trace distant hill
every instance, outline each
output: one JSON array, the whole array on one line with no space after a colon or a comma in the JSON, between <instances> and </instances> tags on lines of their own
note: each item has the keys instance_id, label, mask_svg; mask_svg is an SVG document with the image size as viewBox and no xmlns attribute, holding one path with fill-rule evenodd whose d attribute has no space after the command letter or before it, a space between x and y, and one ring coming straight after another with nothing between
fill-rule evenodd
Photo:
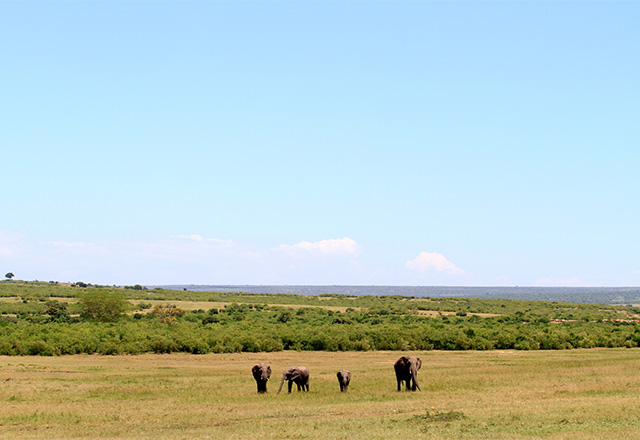
<instances>
[{"instance_id":1,"label":"distant hill","mask_svg":"<svg viewBox=\"0 0 640 440\"><path fill-rule=\"evenodd\" d=\"M391 295L422 297L456 297L498 299L533 300L601 304L632 305L640 305L640 287L539 287L471 286L377 286L285 285L164 285L162 286L146 286L151 288L156 287L179 290L229 292L263 293L272 294L280 293L306 295L338 294L359 296L368 295L380 296Z\"/></svg>"}]
</instances>

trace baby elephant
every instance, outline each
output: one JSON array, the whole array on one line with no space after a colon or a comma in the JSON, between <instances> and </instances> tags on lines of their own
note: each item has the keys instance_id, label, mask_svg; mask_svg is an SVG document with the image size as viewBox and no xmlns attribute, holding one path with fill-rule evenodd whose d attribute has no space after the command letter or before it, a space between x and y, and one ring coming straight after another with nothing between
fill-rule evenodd
<instances>
[{"instance_id":1,"label":"baby elephant","mask_svg":"<svg viewBox=\"0 0 640 440\"><path fill-rule=\"evenodd\" d=\"M271 374L271 370L270 366L262 362L257 364L252 368L252 372L253 376L256 381L257 385L257 393L267 393L267 382L269 379Z\"/></svg>"},{"instance_id":2,"label":"baby elephant","mask_svg":"<svg viewBox=\"0 0 640 440\"><path fill-rule=\"evenodd\" d=\"M351 379L351 375L350 371L346 370L342 370L337 373L337 377L339 382L341 392L346 392L348 389L349 384Z\"/></svg>"},{"instance_id":3,"label":"baby elephant","mask_svg":"<svg viewBox=\"0 0 640 440\"><path fill-rule=\"evenodd\" d=\"M309 370L303 366L297 367L291 367L284 371L282 379L278 393L279 394L282 389L283 385L286 379L288 382L288 392L291 393L293 383L297 384L298 391L309 391Z\"/></svg>"}]
</instances>

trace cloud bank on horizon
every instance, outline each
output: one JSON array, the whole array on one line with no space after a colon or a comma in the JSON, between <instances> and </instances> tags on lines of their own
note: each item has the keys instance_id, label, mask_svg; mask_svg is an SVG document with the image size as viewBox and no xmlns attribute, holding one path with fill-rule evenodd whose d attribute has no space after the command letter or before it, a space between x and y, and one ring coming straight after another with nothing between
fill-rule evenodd
<instances>
[{"instance_id":1,"label":"cloud bank on horizon","mask_svg":"<svg viewBox=\"0 0 640 440\"><path fill-rule=\"evenodd\" d=\"M440 253L423 251L410 260L396 262L394 270L387 270L382 274L362 260L368 251L351 238L327 239L314 242L306 241L263 249L252 248L229 239L207 237L197 234L177 234L154 240L101 240L92 242L34 241L24 234L0 230L0 262L20 279L31 279L65 281L82 281L95 283L124 285L131 284L277 284L417 285L516 285L505 277L482 278L459 267ZM577 277L560 278L550 276L537 278L529 285L544 286L594 286Z\"/></svg>"},{"instance_id":2,"label":"cloud bank on horizon","mask_svg":"<svg viewBox=\"0 0 640 440\"><path fill-rule=\"evenodd\" d=\"M323 255L355 255L361 251L360 246L353 240L347 237L340 239L328 239L315 242L303 241L293 245L281 244L278 249L291 253L307 253Z\"/></svg>"},{"instance_id":3,"label":"cloud bank on horizon","mask_svg":"<svg viewBox=\"0 0 640 440\"><path fill-rule=\"evenodd\" d=\"M453 263L445 258L442 254L436 253L421 252L415 259L406 262L405 266L407 269L419 271L427 271L434 269L439 272L442 272L454 275L461 275L466 273L465 271L459 268Z\"/></svg>"}]
</instances>

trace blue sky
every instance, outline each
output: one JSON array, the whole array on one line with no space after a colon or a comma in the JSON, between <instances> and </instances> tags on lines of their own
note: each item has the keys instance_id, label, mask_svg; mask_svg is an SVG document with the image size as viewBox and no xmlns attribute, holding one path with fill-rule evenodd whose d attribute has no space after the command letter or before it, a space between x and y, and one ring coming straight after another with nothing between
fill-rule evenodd
<instances>
[{"instance_id":1,"label":"blue sky","mask_svg":"<svg viewBox=\"0 0 640 440\"><path fill-rule=\"evenodd\" d=\"M0 271L16 273L16 278L118 284L287 284L640 286L640 30L639 2L383 1L263 1L259 2L169 1L1 1L0 146L2 150L0 228Z\"/></svg>"}]
</instances>

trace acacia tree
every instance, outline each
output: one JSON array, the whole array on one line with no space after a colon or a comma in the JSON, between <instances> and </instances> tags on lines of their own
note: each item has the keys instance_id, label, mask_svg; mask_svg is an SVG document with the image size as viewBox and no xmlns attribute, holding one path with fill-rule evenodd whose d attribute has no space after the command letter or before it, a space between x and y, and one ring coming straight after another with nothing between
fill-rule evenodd
<instances>
[{"instance_id":1,"label":"acacia tree","mask_svg":"<svg viewBox=\"0 0 640 440\"><path fill-rule=\"evenodd\" d=\"M10 280L15 276L12 272L8 272L5 276L8 280Z\"/></svg>"},{"instance_id":2,"label":"acacia tree","mask_svg":"<svg viewBox=\"0 0 640 440\"><path fill-rule=\"evenodd\" d=\"M171 303L166 305L155 305L150 313L158 317L162 322L167 323L175 322L178 317L182 316L186 313L184 309L177 307Z\"/></svg>"},{"instance_id":3,"label":"acacia tree","mask_svg":"<svg viewBox=\"0 0 640 440\"><path fill-rule=\"evenodd\" d=\"M80 296L81 318L89 320L107 322L115 321L128 309L129 305L122 293L105 290L90 290Z\"/></svg>"}]
</instances>

